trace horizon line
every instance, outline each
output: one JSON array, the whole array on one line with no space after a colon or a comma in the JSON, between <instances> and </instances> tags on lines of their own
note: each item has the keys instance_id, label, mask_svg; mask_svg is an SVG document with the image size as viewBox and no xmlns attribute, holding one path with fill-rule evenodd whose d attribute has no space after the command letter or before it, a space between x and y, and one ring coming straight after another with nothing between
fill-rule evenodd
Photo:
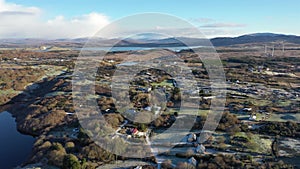
<instances>
[{"instance_id":1,"label":"horizon line","mask_svg":"<svg viewBox=\"0 0 300 169\"><path fill-rule=\"evenodd\" d=\"M0 36L0 40L9 40L18 39L27 40L25 39L32 40L34 39L39 40L66 40L85 39L102 39L106 40L121 39L131 39L131 38L113 37L112 38L96 37L90 36L92 37L87 36L85 37L72 37L74 38L66 37L55 38L31 37L15 37L11 38L5 37L1 38ZM294 34L281 33L269 32L255 32L253 33L249 33L241 34L233 36L224 36L226 35L212 37L210 38L201 38L190 36L181 36L175 37L157 38L152 38L154 39L149 38L149 40L156 40L172 38L187 38L204 39L208 39L225 38L235 38L243 36L249 36L257 34L268 34L279 35L292 36L300 37L300 35ZM140 38L143 39L148 39L146 38ZM134 39L133 37L132 39Z\"/></svg>"}]
</instances>

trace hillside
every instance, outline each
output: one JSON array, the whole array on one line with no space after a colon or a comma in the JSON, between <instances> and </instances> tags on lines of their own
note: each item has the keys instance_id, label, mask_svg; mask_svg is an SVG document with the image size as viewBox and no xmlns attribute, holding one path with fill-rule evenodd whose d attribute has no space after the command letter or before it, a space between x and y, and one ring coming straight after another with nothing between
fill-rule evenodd
<instances>
[{"instance_id":1,"label":"hillside","mask_svg":"<svg viewBox=\"0 0 300 169\"><path fill-rule=\"evenodd\" d=\"M180 37L163 38L158 36L139 36L139 38L115 39L94 38L92 39L85 38L69 39L56 39L52 40L42 39L0 39L0 48L11 48L36 47L43 46L41 45L74 48L82 48L87 41L93 46L98 47L112 46L113 45L119 47L167 47L190 46L209 46L212 44L215 46L228 46L241 44L260 43L280 42L289 43L300 44L300 36L279 34L267 33L256 33L254 34L249 34L236 37L219 37L210 39L211 44L205 39L198 38Z\"/></svg>"}]
</instances>

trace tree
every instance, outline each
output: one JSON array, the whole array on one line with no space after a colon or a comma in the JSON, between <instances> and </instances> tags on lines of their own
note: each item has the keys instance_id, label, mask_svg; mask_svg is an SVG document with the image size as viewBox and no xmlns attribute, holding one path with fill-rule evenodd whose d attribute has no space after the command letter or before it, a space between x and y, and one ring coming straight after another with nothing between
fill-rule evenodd
<instances>
[{"instance_id":1,"label":"tree","mask_svg":"<svg viewBox=\"0 0 300 169\"><path fill-rule=\"evenodd\" d=\"M63 159L66 154L66 152L63 146L59 143L53 143L51 148L50 149L50 150L47 155L48 159L48 164L53 165L60 167L63 165Z\"/></svg>"},{"instance_id":2,"label":"tree","mask_svg":"<svg viewBox=\"0 0 300 169\"><path fill-rule=\"evenodd\" d=\"M142 132L148 131L147 130L147 125L143 123L139 124L139 127Z\"/></svg>"},{"instance_id":3,"label":"tree","mask_svg":"<svg viewBox=\"0 0 300 169\"><path fill-rule=\"evenodd\" d=\"M72 142L68 142L65 144L65 148L68 152L72 152L74 150L75 146L76 145Z\"/></svg>"},{"instance_id":4,"label":"tree","mask_svg":"<svg viewBox=\"0 0 300 169\"><path fill-rule=\"evenodd\" d=\"M80 169L81 167L80 163L78 159L75 155L71 154L69 154L65 156L63 162L63 169Z\"/></svg>"},{"instance_id":5,"label":"tree","mask_svg":"<svg viewBox=\"0 0 300 169\"><path fill-rule=\"evenodd\" d=\"M174 112L174 116L177 117L178 117L178 112Z\"/></svg>"},{"instance_id":6,"label":"tree","mask_svg":"<svg viewBox=\"0 0 300 169\"><path fill-rule=\"evenodd\" d=\"M227 132L232 136L241 131L240 127L237 125L233 125L233 126L226 129Z\"/></svg>"},{"instance_id":7,"label":"tree","mask_svg":"<svg viewBox=\"0 0 300 169\"><path fill-rule=\"evenodd\" d=\"M172 94L171 99L175 101L180 101L181 99L180 88L176 87L175 87L172 92Z\"/></svg>"}]
</instances>

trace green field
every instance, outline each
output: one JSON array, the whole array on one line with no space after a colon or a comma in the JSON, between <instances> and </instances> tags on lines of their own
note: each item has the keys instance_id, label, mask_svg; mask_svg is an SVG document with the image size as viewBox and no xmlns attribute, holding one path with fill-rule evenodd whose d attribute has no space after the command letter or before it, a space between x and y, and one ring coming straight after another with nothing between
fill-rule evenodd
<instances>
[{"instance_id":1,"label":"green field","mask_svg":"<svg viewBox=\"0 0 300 169\"><path fill-rule=\"evenodd\" d=\"M169 80L165 80L160 83L158 83L154 82L150 84L155 87L158 86L166 86L173 87L173 83Z\"/></svg>"}]
</instances>

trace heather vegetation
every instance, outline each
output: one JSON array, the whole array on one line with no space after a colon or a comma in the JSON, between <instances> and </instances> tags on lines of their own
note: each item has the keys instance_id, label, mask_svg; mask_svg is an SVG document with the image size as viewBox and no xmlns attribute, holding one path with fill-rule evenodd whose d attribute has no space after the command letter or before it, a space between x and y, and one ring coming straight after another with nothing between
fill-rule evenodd
<instances>
[{"instance_id":1,"label":"heather vegetation","mask_svg":"<svg viewBox=\"0 0 300 169\"><path fill-rule=\"evenodd\" d=\"M208 74L202 62L190 51L176 52L189 67L199 86L193 90L187 91L181 89L180 85L190 85L187 77L177 80L171 74L175 69L172 64L164 65L169 72L151 68L142 71L133 77L127 86L120 85L119 97L111 94L112 88L110 82L123 57L133 54L130 52L120 52L110 53L104 60L99 63L100 67L97 71L94 96L72 92L72 76L75 57L77 53L73 51L53 51L45 52L13 51L15 50L1 52L0 102L1 108L10 111L16 118L18 131L34 136L36 140L33 146L31 158L25 164L39 164L49 167L80 169L92 169L134 160L149 163L141 168L157 168L158 164L163 168L292 168L296 164L286 162L286 158L298 158L300 132L299 99L299 51L295 50L293 57L281 56L270 58L260 52L249 50L242 52L235 49L220 49L220 56L224 65L227 83L227 91L225 108L215 131L201 131L205 124L214 95L209 86ZM106 136L100 141L115 140L114 150L138 155L147 150L142 145L129 149L125 143L144 144L149 143L152 137L159 135L166 138L171 137L162 134L178 121L178 125L184 125L191 122L192 127L188 134L172 149L146 158L133 158L117 155L102 147L92 137ZM89 100L93 100L97 105L105 121L105 126L96 117L92 109L85 105L75 105L82 109L86 115L92 115L87 124L89 129L84 128L77 114L73 100L78 97ZM193 122L180 120L191 115L190 107L184 110L180 110L181 102L188 99L193 100L199 110ZM171 144L170 141L157 146L163 147ZM131 105L126 105L124 97L129 99ZM204 142L199 141L200 135L206 138ZM126 93L121 91L126 87ZM138 167L131 164L131 168ZM178 130L178 135L183 131Z\"/></svg>"}]
</instances>

